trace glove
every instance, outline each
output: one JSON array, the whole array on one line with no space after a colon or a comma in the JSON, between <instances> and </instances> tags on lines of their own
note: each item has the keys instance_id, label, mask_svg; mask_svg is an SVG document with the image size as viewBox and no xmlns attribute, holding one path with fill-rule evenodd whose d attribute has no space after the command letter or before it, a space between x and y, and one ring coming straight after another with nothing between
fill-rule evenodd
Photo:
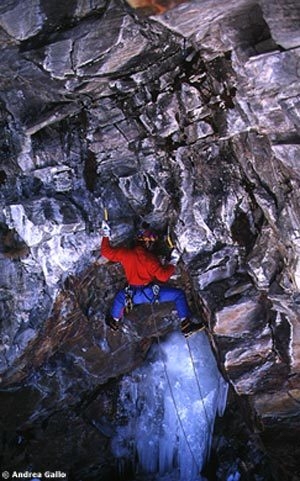
<instances>
[{"instance_id":1,"label":"glove","mask_svg":"<svg viewBox=\"0 0 300 481\"><path fill-rule=\"evenodd\" d=\"M107 237L110 238L111 234L111 230L107 222L106 221L102 221L101 230L101 235L102 233L103 237Z\"/></svg>"},{"instance_id":2,"label":"glove","mask_svg":"<svg viewBox=\"0 0 300 481\"><path fill-rule=\"evenodd\" d=\"M174 248L171 254L170 261L169 263L172 265L176 266L178 263L180 259L181 255L177 248Z\"/></svg>"}]
</instances>

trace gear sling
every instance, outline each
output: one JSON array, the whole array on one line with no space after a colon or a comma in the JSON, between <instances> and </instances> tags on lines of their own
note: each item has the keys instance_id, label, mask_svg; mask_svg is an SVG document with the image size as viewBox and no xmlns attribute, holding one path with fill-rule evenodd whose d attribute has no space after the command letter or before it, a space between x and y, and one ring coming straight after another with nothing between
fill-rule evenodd
<instances>
[{"instance_id":1,"label":"gear sling","mask_svg":"<svg viewBox=\"0 0 300 481\"><path fill-rule=\"evenodd\" d=\"M124 310L127 314L133 309L134 305L134 303L133 298L136 293L137 289L141 289L143 293L148 300L149 303L157 303L159 302L159 298L160 286L157 284L150 283L152 284L150 284L146 286L135 286L127 285L124 290L125 292L125 306ZM149 297L146 292L146 288L148 288L151 287L153 295L153 299Z\"/></svg>"}]
</instances>

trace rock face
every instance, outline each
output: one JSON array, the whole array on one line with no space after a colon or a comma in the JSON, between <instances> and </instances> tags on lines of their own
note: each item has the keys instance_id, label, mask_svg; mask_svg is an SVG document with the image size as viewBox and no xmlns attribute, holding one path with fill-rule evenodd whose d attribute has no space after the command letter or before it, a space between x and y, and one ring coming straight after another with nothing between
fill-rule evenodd
<instances>
[{"instance_id":1,"label":"rock face","mask_svg":"<svg viewBox=\"0 0 300 481\"><path fill-rule=\"evenodd\" d=\"M130 315L128 333L113 334L103 321L115 291L125 284L121 267L99 258L100 228L104 209L108 209L114 244L129 243L141 222L148 222L165 238L169 229L183 255L177 285L184 288L195 313L204 319L221 369L232 385L232 400L227 413L236 417L229 430L227 418L218 429L224 440L223 449L215 442L214 452L218 463L210 479L227 480L226 463L237 464L246 479L299 480L300 388L300 230L299 185L300 63L299 4L294 0L285 1L213 0L183 2L160 15L146 16L122 2L86 1L2 0L0 8L0 146L0 293L1 339L0 343L2 464L7 469L25 469L39 460L40 469L64 468L72 479L111 479L117 476L108 443L118 387L117 378L142 362L154 337L175 329L179 322L170 305L157 309L154 322L150 308L138 308ZM252 456L241 449L242 443L254 448ZM237 443L230 457L224 446ZM242 418L249 420L240 439ZM160 253L167 258L170 252L161 244ZM265 453L269 456L271 469L267 471Z\"/></svg>"}]
</instances>

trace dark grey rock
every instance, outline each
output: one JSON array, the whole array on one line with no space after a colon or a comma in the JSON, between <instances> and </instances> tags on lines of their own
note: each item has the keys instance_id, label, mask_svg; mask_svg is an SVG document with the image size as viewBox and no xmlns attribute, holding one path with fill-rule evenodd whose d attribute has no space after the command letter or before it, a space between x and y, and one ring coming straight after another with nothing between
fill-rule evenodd
<instances>
[{"instance_id":1,"label":"dark grey rock","mask_svg":"<svg viewBox=\"0 0 300 481\"><path fill-rule=\"evenodd\" d=\"M1 412L6 418L0 448L14 469L27 470L27 459L60 460L78 481L88 479L93 466L96 479L113 479L116 474L107 443L116 411L117 381L110 381L142 362L156 332L151 323L151 311L139 308L128 321L128 331L115 335L109 331L104 321L115 292L126 282L119 266L99 259L100 227L107 208L113 245L130 244L138 227L147 222L161 234L159 253L166 262L170 253L164 241L169 233L182 254L175 284L184 288L194 313L205 321L215 352L240 404L245 404L251 430L258 430L257 418L264 430L259 439L281 461L271 478L259 456L260 475L250 467L255 455L239 462L247 479L292 480L300 473L289 447L299 439L297 412L300 362L299 333L300 246L299 175L299 7L297 2L232 0L226 3L212 0L185 2L159 16L142 16L126 3L78 0L73 2L3 0L0 7L0 268L0 319ZM175 328L177 321L169 308L157 318L161 335ZM214 468L213 479L226 479L229 475L219 458L219 472ZM73 453L81 452L82 469L76 471ZM71 422L74 428L70 443L65 441ZM19 438L19 454L10 449ZM240 430L235 424L234 438L237 443ZM101 445L101 457L95 449L96 439ZM226 429L222 431L225 445L229 445ZM230 466L239 461L230 457Z\"/></svg>"}]
</instances>

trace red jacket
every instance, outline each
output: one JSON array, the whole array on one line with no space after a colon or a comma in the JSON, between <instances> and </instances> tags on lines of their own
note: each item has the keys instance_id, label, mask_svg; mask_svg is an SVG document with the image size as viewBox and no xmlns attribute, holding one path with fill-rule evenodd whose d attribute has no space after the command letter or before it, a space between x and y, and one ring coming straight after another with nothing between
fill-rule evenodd
<instances>
[{"instance_id":1,"label":"red jacket","mask_svg":"<svg viewBox=\"0 0 300 481\"><path fill-rule=\"evenodd\" d=\"M150 252L141 245L137 245L132 250L124 247L111 247L108 237L103 237L101 248L101 254L108 259L114 262L120 262L123 266L128 283L132 285L147 285L153 281L157 281L166 282L175 271L175 267L172 265L163 266L155 255Z\"/></svg>"}]
</instances>

